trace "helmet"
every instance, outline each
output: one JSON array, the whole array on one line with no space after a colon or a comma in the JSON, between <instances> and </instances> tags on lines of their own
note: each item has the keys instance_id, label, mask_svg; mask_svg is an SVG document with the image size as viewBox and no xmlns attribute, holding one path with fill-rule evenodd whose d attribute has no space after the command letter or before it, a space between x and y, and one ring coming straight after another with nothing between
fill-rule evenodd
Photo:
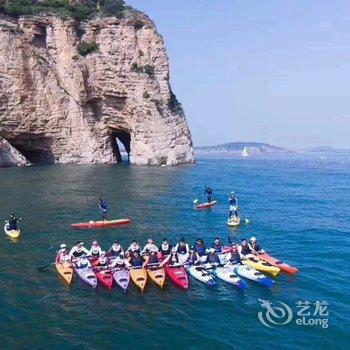
<instances>
[{"instance_id":1,"label":"helmet","mask_svg":"<svg viewBox=\"0 0 350 350\"><path fill-rule=\"evenodd\" d=\"M231 195L234 195L236 193L233 191L231 191Z\"/></svg>"},{"instance_id":2,"label":"helmet","mask_svg":"<svg viewBox=\"0 0 350 350\"><path fill-rule=\"evenodd\" d=\"M213 248L211 248L207 251L212 254L215 253L215 249Z\"/></svg>"},{"instance_id":3,"label":"helmet","mask_svg":"<svg viewBox=\"0 0 350 350\"><path fill-rule=\"evenodd\" d=\"M60 247L60 249L66 249L66 244L61 244Z\"/></svg>"},{"instance_id":4,"label":"helmet","mask_svg":"<svg viewBox=\"0 0 350 350\"><path fill-rule=\"evenodd\" d=\"M251 237L250 240L252 242L256 242L256 238L255 237Z\"/></svg>"},{"instance_id":5,"label":"helmet","mask_svg":"<svg viewBox=\"0 0 350 350\"><path fill-rule=\"evenodd\" d=\"M106 255L106 252L105 251L101 251L101 254L99 255Z\"/></svg>"},{"instance_id":6,"label":"helmet","mask_svg":"<svg viewBox=\"0 0 350 350\"><path fill-rule=\"evenodd\" d=\"M95 239L92 243L92 245L98 245L98 243Z\"/></svg>"}]
</instances>

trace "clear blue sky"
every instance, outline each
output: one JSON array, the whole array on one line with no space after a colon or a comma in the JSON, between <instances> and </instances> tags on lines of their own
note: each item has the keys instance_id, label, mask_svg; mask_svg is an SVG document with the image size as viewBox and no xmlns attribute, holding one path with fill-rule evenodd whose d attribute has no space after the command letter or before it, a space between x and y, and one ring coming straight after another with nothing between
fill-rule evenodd
<instances>
[{"instance_id":1,"label":"clear blue sky","mask_svg":"<svg viewBox=\"0 0 350 350\"><path fill-rule=\"evenodd\" d=\"M300 0L283 1L259 0L127 0L128 4L146 12L155 22L159 31L164 37L171 66L171 78L173 89L184 107L195 145L206 145L234 141L258 141L297 148L318 145L327 145L350 148L350 1Z\"/></svg>"}]
</instances>

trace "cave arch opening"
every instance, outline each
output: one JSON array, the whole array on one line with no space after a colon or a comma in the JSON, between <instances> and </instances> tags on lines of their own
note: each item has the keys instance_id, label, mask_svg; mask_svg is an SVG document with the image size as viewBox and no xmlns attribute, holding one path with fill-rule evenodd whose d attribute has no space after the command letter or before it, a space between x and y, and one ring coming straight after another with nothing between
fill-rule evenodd
<instances>
[{"instance_id":1,"label":"cave arch opening","mask_svg":"<svg viewBox=\"0 0 350 350\"><path fill-rule=\"evenodd\" d=\"M121 130L113 129L110 133L110 139L113 151L114 156L115 156L118 163L121 162L130 162L131 144L131 136L129 131L125 130Z\"/></svg>"}]
</instances>

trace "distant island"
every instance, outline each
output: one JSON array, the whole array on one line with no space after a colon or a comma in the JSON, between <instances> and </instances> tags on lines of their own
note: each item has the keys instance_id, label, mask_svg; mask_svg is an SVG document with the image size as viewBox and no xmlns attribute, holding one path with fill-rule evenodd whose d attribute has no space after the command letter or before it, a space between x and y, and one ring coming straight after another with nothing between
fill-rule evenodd
<instances>
[{"instance_id":1,"label":"distant island","mask_svg":"<svg viewBox=\"0 0 350 350\"><path fill-rule=\"evenodd\" d=\"M272 153L290 153L294 152L288 149L272 145L266 143L252 142L232 142L228 143L211 146L194 147L195 152L198 154L219 154L226 153L235 154L252 155Z\"/></svg>"}]
</instances>

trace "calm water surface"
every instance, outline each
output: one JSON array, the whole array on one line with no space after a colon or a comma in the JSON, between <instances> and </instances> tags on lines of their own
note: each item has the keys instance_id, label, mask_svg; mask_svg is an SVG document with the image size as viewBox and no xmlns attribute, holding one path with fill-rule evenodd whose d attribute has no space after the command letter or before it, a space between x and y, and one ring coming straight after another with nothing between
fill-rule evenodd
<instances>
[{"instance_id":1,"label":"calm water surface","mask_svg":"<svg viewBox=\"0 0 350 350\"><path fill-rule=\"evenodd\" d=\"M23 237L16 245L1 234L0 323L0 343L2 349L117 349L153 348L220 349L326 349L345 348L349 343L349 268L347 262L349 258L350 205L350 159L302 159L294 157L289 159L201 159L196 165L179 167L140 167L128 165L108 166L46 166L0 169L0 218L4 221L12 209L23 219ZM57 247L63 242L70 245L79 239L89 245L93 239L98 239L106 250L117 237L126 246L133 238L144 242L149 236L160 242L165 235L173 242L184 236L190 241L201 235L209 245L216 234L226 243L228 234L233 241L254 235L260 240L266 251L300 268L297 276L280 275L272 289L268 290L250 281L248 291L242 292L223 282L213 290L191 278L188 292L180 291L169 282L163 292L150 283L143 296L132 284L127 296L115 287L111 292L99 287L95 292L76 278L70 288L65 286L52 267L40 273L36 267L53 261ZM117 229L73 231L69 224L98 218L97 200L101 195L109 202L111 217L132 217L132 225ZM295 322L298 301L325 301L329 303L328 329L317 326L297 326ZM287 303L295 314L289 324L268 328L258 321L258 312L263 310L258 299ZM239 193L240 204L252 223L233 232L225 223L228 211L227 195L232 189ZM199 212L193 210L192 200L201 195L205 183L212 186L220 205L209 211Z\"/></svg>"}]
</instances>

